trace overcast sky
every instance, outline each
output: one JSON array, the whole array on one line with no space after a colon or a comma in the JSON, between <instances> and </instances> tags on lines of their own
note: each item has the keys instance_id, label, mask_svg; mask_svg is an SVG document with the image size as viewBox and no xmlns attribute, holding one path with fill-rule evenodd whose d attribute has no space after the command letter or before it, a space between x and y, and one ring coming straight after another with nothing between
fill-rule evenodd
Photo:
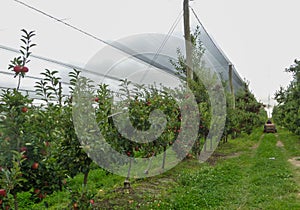
<instances>
[{"instance_id":1,"label":"overcast sky","mask_svg":"<svg viewBox=\"0 0 300 210\"><path fill-rule=\"evenodd\" d=\"M296 58L300 58L300 31L299 27L300 11L300 0L273 1L269 0L253 0L249 1L233 0L194 0L189 4L195 10L204 26L234 65L242 78L246 78L250 83L250 89L258 99L267 104L269 95L273 96L280 86L287 86L292 78L283 70L291 65ZM39 1L33 0L22 0L26 3L82 29L104 40L114 40L139 33L167 33L182 10L182 0L117 0L113 1L101 0L78 1L64 0ZM104 44L63 25L23 6L12 0L1 0L0 9L0 44L14 48L18 48L20 44L20 29L35 30L37 34L34 41L39 45L33 49L33 53L50 58L83 66L94 54L102 48ZM5 69L14 54L0 49L0 70ZM51 68L48 63L41 66L35 66L30 73L37 76L44 68ZM174 33L178 35L183 31L182 19L176 28ZM196 26L196 19L191 17L192 26ZM0 79L1 86L8 81Z\"/></svg>"}]
</instances>

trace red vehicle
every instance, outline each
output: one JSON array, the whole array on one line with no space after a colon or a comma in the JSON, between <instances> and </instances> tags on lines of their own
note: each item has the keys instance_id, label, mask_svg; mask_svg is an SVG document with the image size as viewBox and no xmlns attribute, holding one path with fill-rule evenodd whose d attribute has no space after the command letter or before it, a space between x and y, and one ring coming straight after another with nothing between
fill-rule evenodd
<instances>
[{"instance_id":1,"label":"red vehicle","mask_svg":"<svg viewBox=\"0 0 300 210\"><path fill-rule=\"evenodd\" d=\"M272 123L270 119L269 119L264 126L264 132L267 133L276 133L277 131L275 124Z\"/></svg>"}]
</instances>

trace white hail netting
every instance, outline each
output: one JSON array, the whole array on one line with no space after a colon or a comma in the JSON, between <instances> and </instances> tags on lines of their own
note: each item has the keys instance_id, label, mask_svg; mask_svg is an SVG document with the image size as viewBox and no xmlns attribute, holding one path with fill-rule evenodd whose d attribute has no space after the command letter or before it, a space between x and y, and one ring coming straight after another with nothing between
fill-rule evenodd
<instances>
[{"instance_id":1,"label":"white hail netting","mask_svg":"<svg viewBox=\"0 0 300 210\"><path fill-rule=\"evenodd\" d=\"M51 69L58 70L63 80L64 94L68 94L68 80L67 73L74 68L82 71L88 77L101 81L105 78L105 81L111 84L118 84L120 79L124 79L129 76L132 79L138 68L140 72L141 66L143 66L145 70L145 76L150 73L161 75L156 78L162 79L165 83L165 77L174 78L173 76L176 71L174 67L170 62L170 58L165 56L165 54L172 55L173 59L177 57L176 51L178 47L182 53L185 54L184 41L177 46L172 46L168 45L169 36L167 35L163 38L160 41L150 34L146 34L133 40L131 37L120 40L110 43L111 51L117 51L128 55L129 60L125 62L127 68L122 67L122 71L112 71L108 72L105 66L106 61L110 59L109 54L101 60L102 70L104 71L94 71L92 66L88 66L82 67L54 60L39 56L32 55L30 65L41 66L41 69L35 69L35 71L30 71L23 80L21 86L21 90L28 91L28 93L31 97L36 98L34 91L34 84L42 77L38 73L44 71L44 66L51 70ZM228 81L229 77L229 65L230 61L208 34L203 26L199 21L200 39L205 49L204 58L206 66L211 69L220 74L225 81ZM0 65L1 82L0 85L0 89L12 88L16 87L17 79L12 79L13 72L9 72L3 64ZM6 46L0 45L0 54L1 58L6 59L7 57L7 62L15 56L18 50L10 48ZM233 84L235 91L242 87L243 81L233 65ZM152 53L144 54L148 51Z\"/></svg>"}]
</instances>

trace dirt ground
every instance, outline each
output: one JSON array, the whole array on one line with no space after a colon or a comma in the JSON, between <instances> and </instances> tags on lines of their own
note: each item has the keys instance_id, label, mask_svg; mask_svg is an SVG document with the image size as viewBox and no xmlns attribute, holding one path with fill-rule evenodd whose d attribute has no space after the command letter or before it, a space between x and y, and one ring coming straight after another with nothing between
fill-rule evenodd
<instances>
[{"instance_id":1,"label":"dirt ground","mask_svg":"<svg viewBox=\"0 0 300 210\"><path fill-rule=\"evenodd\" d=\"M291 164L292 164L297 167L300 167L300 157L294 157L288 160Z\"/></svg>"}]
</instances>

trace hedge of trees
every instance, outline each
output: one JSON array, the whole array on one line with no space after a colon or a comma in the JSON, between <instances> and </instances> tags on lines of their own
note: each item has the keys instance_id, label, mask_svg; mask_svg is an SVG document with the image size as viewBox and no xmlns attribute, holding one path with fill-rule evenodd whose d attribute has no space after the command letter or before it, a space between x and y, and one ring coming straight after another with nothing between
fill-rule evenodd
<instances>
[{"instance_id":1,"label":"hedge of trees","mask_svg":"<svg viewBox=\"0 0 300 210\"><path fill-rule=\"evenodd\" d=\"M300 135L300 60L295 60L293 65L286 69L285 72L292 74L293 79L289 85L289 86L285 88L281 87L275 94L275 98L278 103L274 108L272 116L276 123L289 129L290 131Z\"/></svg>"},{"instance_id":2,"label":"hedge of trees","mask_svg":"<svg viewBox=\"0 0 300 210\"><path fill-rule=\"evenodd\" d=\"M34 32L23 31L20 56L12 60L8 70L13 71L19 82L16 88L2 91L0 107L1 122L0 133L0 208L9 210L11 205L18 210L18 192L31 192L33 198L36 202L40 202L48 195L67 187L66 177L73 177L80 173L84 173L84 180L83 187L87 185L89 172L93 161L87 154L79 140L74 127L72 112L74 108L73 103L73 97L77 82L80 77L80 71L74 70L69 73L70 83L69 89L70 95L65 97L62 93L61 80L56 71L46 69L42 74L44 78L35 85L37 95L42 99L43 103L36 105L28 95L22 94L19 90L22 80L30 70L27 66L31 52L31 48L35 46L31 41L34 36ZM136 86L136 91L131 92L130 97L127 93L130 82L125 80L120 83L120 92L126 99L121 103L126 103L129 108L130 120L135 128L146 131L151 125L148 118L151 111L158 109L167 116L166 128L158 138L149 143L139 143L131 141L119 134L118 129L126 130L126 126L117 128L110 117L112 105L112 92L106 84L93 85L92 97L88 98L102 133L116 151L129 157L149 157L163 153L172 146L175 140L181 132L180 127L183 122L180 110L174 99L168 93L175 90L170 90ZM235 137L243 133L250 134L253 128L263 125L267 116L262 103L258 102L245 83L244 88L233 97L231 93L227 92L227 115L224 136L224 140ZM194 94L200 114L198 137L191 151L184 150L184 144L173 148L177 154L196 158L204 145L205 139L208 133L211 117L211 110L208 94L200 79L195 76L193 80L189 81L190 87ZM84 190L71 201L70 207L82 208L89 208L92 197ZM193 57L194 65L201 67L201 57L204 53L197 30L193 35L194 52ZM282 102L276 109L279 117L282 111L291 110L295 107L288 103L291 97L293 103L299 104L299 97L292 96L281 97ZM184 57L179 53L179 59L173 63L178 70L180 75L184 77ZM289 70L299 78L298 66ZM297 88L299 96L299 86L293 85L288 90L294 94L293 89ZM299 132L299 108L298 111L298 126L295 131ZM184 105L185 109L189 109L189 103ZM161 168L165 168L163 162Z\"/></svg>"}]
</instances>

